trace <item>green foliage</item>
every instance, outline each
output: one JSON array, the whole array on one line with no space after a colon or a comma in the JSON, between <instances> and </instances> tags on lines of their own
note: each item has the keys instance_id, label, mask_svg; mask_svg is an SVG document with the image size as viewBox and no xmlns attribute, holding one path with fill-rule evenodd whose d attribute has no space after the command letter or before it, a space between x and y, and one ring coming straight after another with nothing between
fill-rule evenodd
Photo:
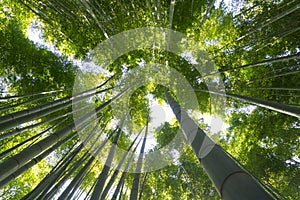
<instances>
[{"instance_id":1,"label":"green foliage","mask_svg":"<svg viewBox=\"0 0 300 200\"><path fill-rule=\"evenodd\" d=\"M166 51L164 46L157 41L158 48L150 49L138 49L122 55L104 69L116 76L102 88L117 87L123 84L134 86L138 80L122 79L130 73L142 80L148 78L146 74L134 74L134 70L154 63L169 66L179 72L193 88L202 92L196 92L199 108L195 113L208 114L215 114L211 104L212 97L205 82L214 73L219 71L224 83L226 92L257 98L299 107L299 14L298 1L269 1L245 0L243 7L237 13L231 12L222 4L219 8L215 7L214 1L97 1L48 0L36 1L14 1L2 0L0 7L0 67L1 117L58 99L71 95L77 68L70 60L76 58L88 61L93 56L93 62L102 66L101 61L111 54L99 55L99 51L88 52L102 42L116 34L136 28L151 26L167 28L180 32L200 43L188 49L192 52L201 49L209 54L203 58L193 57L204 68L209 58L213 63L211 74L200 74L188 56L174 54ZM217 102L216 109L226 107L227 122L230 126L224 134L216 134L212 137L252 174L257 177L273 191L277 190L288 199L299 199L299 121L294 117L257 107L251 111L246 111L249 105L229 97L227 106L222 102ZM165 151L180 148L185 152L177 158L175 162L160 170L147 173L142 199L220 199L217 193L191 148L184 144L175 144ZM127 110L132 122L125 125L125 129L132 130L122 132L118 146L124 150L130 146L133 136L143 128L149 119L150 102L146 95L151 94L160 102L165 101L164 86L154 83L148 83L135 90L129 99L120 99L121 103L128 100L127 109L111 105L97 113L99 130L92 138L100 135L104 138L112 134L115 127L114 121L120 122L127 113L122 113ZM55 159L44 159L1 190L0 195L5 199L20 199L31 191L69 151L73 147L79 144L79 135L57 148L54 154ZM3 157L1 162L9 158L73 122L72 115L61 118L24 131L6 139L0 139L1 153L14 147L26 140L30 140ZM152 151L162 148L172 140L180 129L178 121L172 124L165 122L154 135L157 145ZM102 162L94 161L76 190L85 194L89 192L104 166ZM107 78L105 73L84 72L77 86L82 91L96 87ZM30 26L42 31L43 39L57 48L60 52L54 53L30 41L25 35ZM116 95L112 89L102 94L80 102L75 106L85 112L85 105L92 106L92 101L97 107L102 105ZM72 112L72 106L67 107L38 119L20 125L0 134L4 134ZM76 163L82 161L85 155L91 156L88 150L84 149L75 156L63 176L69 176L68 181L74 178L83 166L79 166L72 174L68 174ZM134 175L127 173L123 193L128 198ZM207 132L209 128L196 118L200 128ZM30 138L51 127L53 128L34 139ZM101 155L104 159L110 148L106 146ZM289 59L275 60L290 55L298 56ZM101 145L92 140L89 147ZM38 92L53 91L47 95ZM91 130L87 129L84 133L88 136ZM70 135L78 133L71 131ZM6 95L7 91L13 95Z\"/></svg>"},{"instance_id":2,"label":"green foliage","mask_svg":"<svg viewBox=\"0 0 300 200\"><path fill-rule=\"evenodd\" d=\"M73 84L76 67L69 62L66 57L59 57L53 53L41 47L36 46L28 39L26 37L24 33L24 24L28 18L25 18L23 22L13 15L14 13L10 13L6 15L12 15L11 17L4 16L0 19L2 24L0 33L1 35L1 51L0 74L3 80L2 84L11 85L10 92L14 92L22 94L44 91L49 91L57 89L65 89L71 87Z\"/></svg>"},{"instance_id":3,"label":"green foliage","mask_svg":"<svg viewBox=\"0 0 300 200\"><path fill-rule=\"evenodd\" d=\"M297 149L299 137L299 126L293 117L289 117L279 113L259 108L257 108L248 114L241 112L232 113L230 120L231 127L228 129L227 140L229 141L228 145L224 145L225 148L251 172L264 182L269 183L279 191L284 192L286 198L291 199L297 199L297 186L299 183L299 178L295 178L299 176L299 162L292 162L295 164L290 164L287 160L292 160L299 155L299 149ZM283 182L287 184L282 184Z\"/></svg>"}]
</instances>

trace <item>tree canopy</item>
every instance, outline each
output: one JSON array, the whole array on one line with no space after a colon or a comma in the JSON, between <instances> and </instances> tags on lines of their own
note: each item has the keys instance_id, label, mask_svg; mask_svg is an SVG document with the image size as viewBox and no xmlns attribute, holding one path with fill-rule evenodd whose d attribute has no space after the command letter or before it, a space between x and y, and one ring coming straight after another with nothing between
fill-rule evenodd
<instances>
[{"instance_id":1,"label":"tree canopy","mask_svg":"<svg viewBox=\"0 0 300 200\"><path fill-rule=\"evenodd\" d=\"M0 196L4 199L214 199L227 198L228 192L226 182L232 174L245 173L268 195L274 199L299 199L300 171L299 131L300 105L299 68L300 56L299 2L295 0L258 1L254 0L221 1L193 0L144 1L52 0L34 1L30 0L0 0L0 142ZM216 155L223 155L237 168L220 183L212 173L207 160Z\"/></svg>"}]
</instances>

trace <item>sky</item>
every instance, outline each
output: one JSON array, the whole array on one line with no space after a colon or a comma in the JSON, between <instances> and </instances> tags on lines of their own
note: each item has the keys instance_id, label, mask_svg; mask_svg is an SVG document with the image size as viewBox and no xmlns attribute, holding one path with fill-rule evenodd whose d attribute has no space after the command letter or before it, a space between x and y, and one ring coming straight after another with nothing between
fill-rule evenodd
<instances>
[{"instance_id":1,"label":"sky","mask_svg":"<svg viewBox=\"0 0 300 200\"><path fill-rule=\"evenodd\" d=\"M229 12L233 12L234 15L237 15L238 14L240 9L244 6L244 0L216 0L214 4L215 7L219 7L222 1L223 1L228 11Z\"/></svg>"}]
</instances>

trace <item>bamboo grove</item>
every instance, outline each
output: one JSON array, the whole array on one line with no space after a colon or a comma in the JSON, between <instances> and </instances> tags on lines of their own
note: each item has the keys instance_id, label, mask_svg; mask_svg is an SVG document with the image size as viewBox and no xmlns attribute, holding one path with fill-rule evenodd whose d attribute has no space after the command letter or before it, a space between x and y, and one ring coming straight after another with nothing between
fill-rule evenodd
<instances>
[{"instance_id":1,"label":"bamboo grove","mask_svg":"<svg viewBox=\"0 0 300 200\"><path fill-rule=\"evenodd\" d=\"M300 109L299 65L300 59L300 2L296 0L268 1L244 0L229 1L187 0L145 1L123 0L118 1L78 0L1 0L0 25L0 199L131 199L292 199L299 199L300 171L299 125ZM169 109L172 116L168 118L165 113L153 112L154 103L161 109ZM159 125L154 125L155 118L165 118ZM213 116L210 123L206 122L207 116ZM223 124L226 128L213 129ZM176 34L182 36L179 41Z\"/></svg>"}]
</instances>

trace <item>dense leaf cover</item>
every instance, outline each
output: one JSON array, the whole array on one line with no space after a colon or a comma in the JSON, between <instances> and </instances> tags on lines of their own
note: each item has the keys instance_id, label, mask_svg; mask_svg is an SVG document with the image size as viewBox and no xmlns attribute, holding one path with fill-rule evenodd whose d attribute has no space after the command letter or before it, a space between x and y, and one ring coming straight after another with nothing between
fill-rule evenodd
<instances>
[{"instance_id":1,"label":"dense leaf cover","mask_svg":"<svg viewBox=\"0 0 300 200\"><path fill-rule=\"evenodd\" d=\"M233 157L251 174L279 199L299 199L300 171L299 128L300 66L300 21L299 2L295 0L270 1L238 0L230 3L204 0L194 1L181 0L153 1L115 0L105 1L43 0L39 1L25 0L0 0L0 161L0 195L2 199L88 199L92 197L128 199L175 199L220 199L220 196L188 143L168 144L180 130L180 123L174 118L163 122L151 133L151 122L156 118L150 115L153 101L161 106L167 104L163 85L151 81L135 90L128 99L120 99L121 104L128 100L128 112L124 113L122 108L113 104L115 96L127 94L124 85L134 87L137 80L146 80L149 76L136 70L155 63L170 66L182 75L195 93L198 108L188 112L200 128ZM135 49L124 54L105 66L100 73L82 69L89 63L102 66L101 59L112 54L100 55L96 47L116 35L135 28L154 27L154 37L140 41L136 38L136 43L153 39L158 48ZM147 160L141 167L137 158L132 158L130 153L124 157L114 148L113 143L120 149L146 154L160 149L161 157L175 149L180 149L181 153L165 167L154 171L148 170L155 160ZM167 28L181 33L199 43L181 55L168 51L159 40L159 31L168 36ZM228 127L213 132L215 120L210 124L204 121L205 116L219 116ZM214 65L209 74L201 74L195 67L195 62L208 63L203 57L208 57ZM211 82L225 85L222 92L212 93L206 82L212 79L217 72L221 78ZM193 57L188 54L199 49L208 53L201 58ZM41 42L31 41L30 31L39 31ZM74 115L88 114L86 120L76 121ZM150 137L156 141L154 146L146 147ZM129 74L133 75L139 79L123 79ZM173 90L172 94L176 99L176 94L187 92ZM119 162L123 169L118 171L114 168ZM97 112L85 113L92 106ZM162 71L156 76L168 78ZM129 123L124 119L128 116L132 117ZM127 166L133 159L137 164ZM137 173L139 168L143 169L144 173ZM147 140L142 140L143 136L147 134ZM174 86L181 85L175 81ZM221 96L227 101L222 101Z\"/></svg>"}]
</instances>

